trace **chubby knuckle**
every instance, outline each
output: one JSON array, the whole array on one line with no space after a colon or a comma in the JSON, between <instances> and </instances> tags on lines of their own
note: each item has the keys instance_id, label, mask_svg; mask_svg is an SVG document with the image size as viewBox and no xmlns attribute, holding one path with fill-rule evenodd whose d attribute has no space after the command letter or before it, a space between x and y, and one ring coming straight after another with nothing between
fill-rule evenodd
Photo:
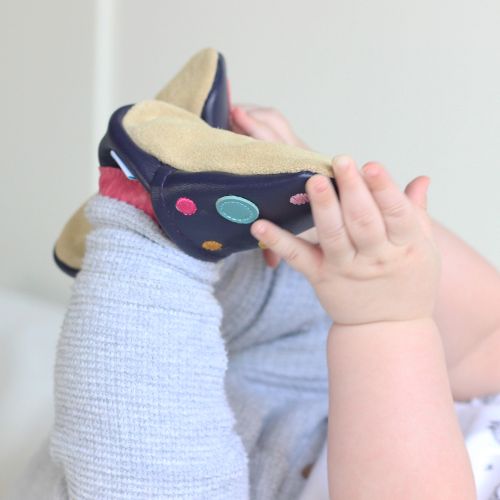
<instances>
[{"instance_id":1,"label":"chubby knuckle","mask_svg":"<svg viewBox=\"0 0 500 500\"><path fill-rule=\"evenodd\" d=\"M323 240L327 243L335 243L339 241L344 237L345 233L345 225L339 225L337 226L330 226L323 231Z\"/></svg>"},{"instance_id":2,"label":"chubby knuckle","mask_svg":"<svg viewBox=\"0 0 500 500\"><path fill-rule=\"evenodd\" d=\"M266 107L262 106L264 107L260 107L255 110L254 110L257 115L264 116L268 116L276 114L276 110L274 108L270 107Z\"/></svg>"},{"instance_id":3,"label":"chubby knuckle","mask_svg":"<svg viewBox=\"0 0 500 500\"><path fill-rule=\"evenodd\" d=\"M385 216L397 218L401 218L407 215L408 211L408 207L404 200L398 200L393 203L386 206L382 210Z\"/></svg>"},{"instance_id":4,"label":"chubby knuckle","mask_svg":"<svg viewBox=\"0 0 500 500\"><path fill-rule=\"evenodd\" d=\"M370 227L374 224L375 220L374 213L367 211L362 212L354 213L351 218L353 224L360 228L366 228Z\"/></svg>"},{"instance_id":5,"label":"chubby knuckle","mask_svg":"<svg viewBox=\"0 0 500 500\"><path fill-rule=\"evenodd\" d=\"M283 257L288 263L297 262L300 256L300 253L297 247L293 245L289 245L284 252L284 257Z\"/></svg>"},{"instance_id":6,"label":"chubby knuckle","mask_svg":"<svg viewBox=\"0 0 500 500\"><path fill-rule=\"evenodd\" d=\"M380 256L376 257L372 260L371 265L372 270L378 274L381 273L385 273L387 270L392 264L391 262L387 260L388 259Z\"/></svg>"},{"instance_id":7,"label":"chubby knuckle","mask_svg":"<svg viewBox=\"0 0 500 500\"><path fill-rule=\"evenodd\" d=\"M268 237L269 246L271 249L275 248L278 250L281 245L282 245L282 241L280 236L276 234L270 234Z\"/></svg>"}]
</instances>

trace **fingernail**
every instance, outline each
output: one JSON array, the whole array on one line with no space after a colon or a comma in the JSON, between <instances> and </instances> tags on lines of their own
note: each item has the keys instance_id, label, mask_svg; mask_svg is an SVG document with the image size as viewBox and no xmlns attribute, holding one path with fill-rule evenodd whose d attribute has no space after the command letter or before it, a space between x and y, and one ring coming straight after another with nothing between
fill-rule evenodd
<instances>
[{"instance_id":1,"label":"fingernail","mask_svg":"<svg viewBox=\"0 0 500 500\"><path fill-rule=\"evenodd\" d=\"M351 160L349 156L343 155L339 155L341 156L338 156L333 159L333 163L334 171L336 171L343 172L347 170L351 164Z\"/></svg>"},{"instance_id":2,"label":"fingernail","mask_svg":"<svg viewBox=\"0 0 500 500\"><path fill-rule=\"evenodd\" d=\"M264 223L260 223L258 222L253 225L253 231L257 234L262 235L265 231L266 227Z\"/></svg>"},{"instance_id":3,"label":"fingernail","mask_svg":"<svg viewBox=\"0 0 500 500\"><path fill-rule=\"evenodd\" d=\"M363 168L363 174L369 177L373 177L377 175L380 171L379 167L378 166L374 164L371 164Z\"/></svg>"}]
</instances>

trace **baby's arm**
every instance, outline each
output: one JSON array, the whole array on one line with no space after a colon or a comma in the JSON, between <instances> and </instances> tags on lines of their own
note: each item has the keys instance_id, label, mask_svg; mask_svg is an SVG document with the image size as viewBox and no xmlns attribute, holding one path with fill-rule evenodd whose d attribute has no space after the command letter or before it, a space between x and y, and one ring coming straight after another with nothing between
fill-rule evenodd
<instances>
[{"instance_id":1,"label":"baby's arm","mask_svg":"<svg viewBox=\"0 0 500 500\"><path fill-rule=\"evenodd\" d=\"M442 337L454 400L466 400L488 394L500 392L500 370L498 364L498 354L500 350L500 272L462 240L442 225L433 220L433 232L443 257L441 278L434 316Z\"/></svg>"},{"instance_id":2,"label":"baby's arm","mask_svg":"<svg viewBox=\"0 0 500 500\"><path fill-rule=\"evenodd\" d=\"M439 331L432 317L439 280L439 256L425 208L426 179L416 178L402 194L380 165L368 164L360 175L349 157L340 157L334 164L335 175L340 194L340 204L327 178L315 174L306 184L320 245L310 244L267 221L258 221L251 226L252 234L310 280L322 305L335 322L329 333L328 350L330 397L328 450L330 497L334 500L412 498L470 500L475 498L474 481L466 450L454 410Z\"/></svg>"},{"instance_id":3,"label":"baby's arm","mask_svg":"<svg viewBox=\"0 0 500 500\"><path fill-rule=\"evenodd\" d=\"M379 499L474 500L475 492L470 465L454 410L439 332L434 320L371 323L361 326L334 325L329 332L328 347L329 382L329 481L332 500L345 499L354 500L364 498Z\"/></svg>"},{"instance_id":4,"label":"baby's arm","mask_svg":"<svg viewBox=\"0 0 500 500\"><path fill-rule=\"evenodd\" d=\"M500 392L500 374L496 354L500 348L500 275L497 270L471 247L438 222L433 221L432 226L435 239L443 256L442 271L434 315L442 340L453 397L457 400L465 400L487 394ZM308 148L293 131L290 125L280 112L274 109L255 106L238 106L232 112L233 131L271 142L282 142L300 147ZM264 257L270 267L275 267L279 262L279 257L268 249L263 251ZM301 235L303 239L317 243L316 230L312 229Z\"/></svg>"},{"instance_id":5,"label":"baby's arm","mask_svg":"<svg viewBox=\"0 0 500 500\"><path fill-rule=\"evenodd\" d=\"M63 468L68 498L100 500L150 498L189 499L246 499L248 483L246 457L241 441L233 429L234 418L225 396L224 379L227 363L225 348L219 329L223 312L213 294L213 285L218 276L218 265L193 259L182 252L163 236L153 221L134 207L113 199L97 196L88 204L87 215L95 230L88 236L83 267L76 280L58 348L55 380L56 416L51 448L52 458Z\"/></svg>"}]
</instances>

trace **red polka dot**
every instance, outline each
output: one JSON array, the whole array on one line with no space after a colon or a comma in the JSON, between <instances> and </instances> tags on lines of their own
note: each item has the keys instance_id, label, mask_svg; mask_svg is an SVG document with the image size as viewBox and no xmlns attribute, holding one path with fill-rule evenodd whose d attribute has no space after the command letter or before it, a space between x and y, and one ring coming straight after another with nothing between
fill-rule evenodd
<instances>
[{"instance_id":1,"label":"red polka dot","mask_svg":"<svg viewBox=\"0 0 500 500\"><path fill-rule=\"evenodd\" d=\"M184 215L192 215L197 211L197 207L195 202L194 201L190 199L185 197L180 197L176 202L176 209Z\"/></svg>"},{"instance_id":2,"label":"red polka dot","mask_svg":"<svg viewBox=\"0 0 500 500\"><path fill-rule=\"evenodd\" d=\"M298 193L290 197L290 203L296 205L302 205L308 203L309 203L309 199L307 193Z\"/></svg>"}]
</instances>

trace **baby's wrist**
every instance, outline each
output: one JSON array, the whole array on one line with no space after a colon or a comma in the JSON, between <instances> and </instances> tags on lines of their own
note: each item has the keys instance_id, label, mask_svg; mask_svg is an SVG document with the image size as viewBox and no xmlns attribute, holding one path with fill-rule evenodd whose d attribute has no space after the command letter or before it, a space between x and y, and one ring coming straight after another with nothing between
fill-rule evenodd
<instances>
[{"instance_id":1,"label":"baby's wrist","mask_svg":"<svg viewBox=\"0 0 500 500\"><path fill-rule=\"evenodd\" d=\"M388 320L363 323L338 323L334 322L329 331L329 335L335 335L356 334L356 332L368 332L373 331L373 335L382 330L387 331L393 330L396 334L417 330L428 329L438 329L436 322L432 316L422 316L422 317L397 320Z\"/></svg>"}]
</instances>

